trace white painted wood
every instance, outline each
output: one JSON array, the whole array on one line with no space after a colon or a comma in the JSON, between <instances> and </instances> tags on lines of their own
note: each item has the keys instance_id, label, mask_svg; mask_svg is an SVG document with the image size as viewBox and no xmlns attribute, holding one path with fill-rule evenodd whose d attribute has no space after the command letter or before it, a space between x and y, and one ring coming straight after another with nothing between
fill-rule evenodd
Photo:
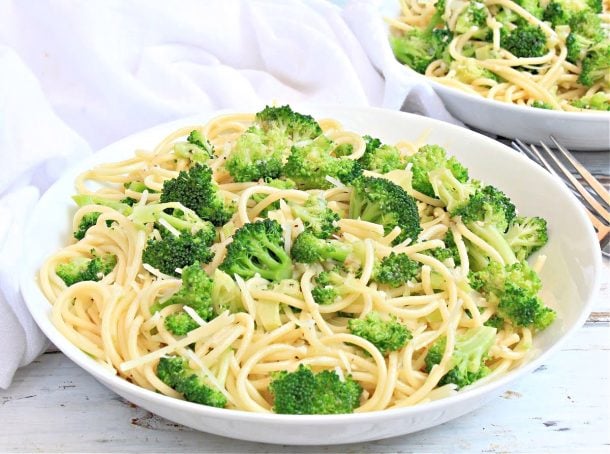
<instances>
[{"instance_id":1,"label":"white painted wood","mask_svg":"<svg viewBox=\"0 0 610 454\"><path fill-rule=\"evenodd\" d=\"M331 447L284 447L243 442L197 432L160 418L130 404L107 390L60 353L49 353L19 372L11 389L0 393L0 451L84 451L125 452L132 451L169 452L395 452L399 451L456 452L610 452L609 418L610 406L610 340L608 324L588 324L542 367L516 384L508 391L482 408L461 418L419 433L372 443Z\"/></svg>"}]
</instances>

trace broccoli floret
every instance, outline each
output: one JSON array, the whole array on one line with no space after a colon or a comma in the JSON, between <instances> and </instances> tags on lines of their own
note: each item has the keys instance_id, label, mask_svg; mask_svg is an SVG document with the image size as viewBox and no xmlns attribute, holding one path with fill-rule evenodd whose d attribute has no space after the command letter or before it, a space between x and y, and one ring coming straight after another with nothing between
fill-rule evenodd
<instances>
[{"instance_id":1,"label":"broccoli floret","mask_svg":"<svg viewBox=\"0 0 610 454\"><path fill-rule=\"evenodd\" d=\"M296 237L291 249L291 255L294 260L301 263L309 263L320 262L326 260L334 260L340 262L344 262L348 255L352 252L352 248L349 244L336 240L323 239L319 238L310 230L305 230Z\"/></svg>"},{"instance_id":2,"label":"broccoli floret","mask_svg":"<svg viewBox=\"0 0 610 454\"><path fill-rule=\"evenodd\" d=\"M406 253L393 253L383 258L375 268L373 276L373 280L381 284L387 284L393 287L399 287L419 275L422 265L418 262L410 259Z\"/></svg>"},{"instance_id":3,"label":"broccoli floret","mask_svg":"<svg viewBox=\"0 0 610 454\"><path fill-rule=\"evenodd\" d=\"M340 296L340 292L335 285L337 284L334 273L327 271L323 271L317 275L314 281L315 285L312 289L312 295L314 300L317 304L324 305L332 304Z\"/></svg>"},{"instance_id":4,"label":"broccoli floret","mask_svg":"<svg viewBox=\"0 0 610 454\"><path fill-rule=\"evenodd\" d=\"M125 203L113 199L109 199L101 196L88 194L80 194L72 196L72 198L79 207L90 205L99 205L108 207L113 209L126 216L130 214L132 210L132 207Z\"/></svg>"},{"instance_id":5,"label":"broccoli floret","mask_svg":"<svg viewBox=\"0 0 610 454\"><path fill-rule=\"evenodd\" d=\"M555 318L555 311L545 306L537 295L541 288L541 281L535 271L525 262L518 262L504 267L497 263L492 262L487 267L480 271L471 273L469 280L472 288L484 294L489 300L498 304L498 315L516 326L532 327L541 330L547 327Z\"/></svg>"},{"instance_id":6,"label":"broccoli floret","mask_svg":"<svg viewBox=\"0 0 610 454\"><path fill-rule=\"evenodd\" d=\"M592 46L587 53L582 62L582 68L579 77L579 82L588 87L595 85L596 83L603 82L604 86L610 87L610 39L606 39Z\"/></svg>"},{"instance_id":7,"label":"broccoli floret","mask_svg":"<svg viewBox=\"0 0 610 454\"><path fill-rule=\"evenodd\" d=\"M317 237L324 239L328 238L338 231L338 227L337 223L339 219L338 214L328 208L326 200L324 198L313 195L311 195L302 206L294 203L290 204L293 215L302 220L305 227L313 234Z\"/></svg>"},{"instance_id":8,"label":"broccoli floret","mask_svg":"<svg viewBox=\"0 0 610 454\"><path fill-rule=\"evenodd\" d=\"M289 179L272 179L268 181L265 181L264 185L279 189L295 189L296 185L295 182ZM279 200L277 200L270 204L260 213L263 217L265 215L270 211L279 209L280 205ZM267 197L269 194L261 193L256 193L252 196L252 200L257 204Z\"/></svg>"},{"instance_id":9,"label":"broccoli floret","mask_svg":"<svg viewBox=\"0 0 610 454\"><path fill-rule=\"evenodd\" d=\"M445 248L435 248L422 252L428 254L434 257L439 261L443 262L449 259L452 259L455 266L459 266L461 263L459 252L457 248L453 234L451 230L448 230L443 240L445 244Z\"/></svg>"},{"instance_id":10,"label":"broccoli floret","mask_svg":"<svg viewBox=\"0 0 610 454\"><path fill-rule=\"evenodd\" d=\"M540 100L536 100L530 105L535 108L552 110L554 109L553 106L552 106L546 102Z\"/></svg>"},{"instance_id":11,"label":"broccoli floret","mask_svg":"<svg viewBox=\"0 0 610 454\"><path fill-rule=\"evenodd\" d=\"M540 4L539 0L516 0L515 2L535 17L539 19L543 17L544 10Z\"/></svg>"},{"instance_id":12,"label":"broccoli floret","mask_svg":"<svg viewBox=\"0 0 610 454\"><path fill-rule=\"evenodd\" d=\"M138 205L134 207L130 218L133 222L139 225L144 225L149 223L153 223L165 227L167 224L180 232L194 233L201 232L207 236L206 244L212 245L216 237L216 231L212 223L203 220L193 211L176 202L170 202L168 203L153 203L146 205Z\"/></svg>"},{"instance_id":13,"label":"broccoli floret","mask_svg":"<svg viewBox=\"0 0 610 454\"><path fill-rule=\"evenodd\" d=\"M192 308L203 320L208 321L214 318L215 314L212 303L212 294L214 282L204 271L199 263L194 264L183 268L181 276L182 280L182 285L179 291L162 303L156 303L151 308L151 313L158 311L165 307L175 304L179 304ZM198 327L200 325L185 312L178 312L169 315L165 320L165 327L174 334L181 336Z\"/></svg>"},{"instance_id":14,"label":"broccoli floret","mask_svg":"<svg viewBox=\"0 0 610 454\"><path fill-rule=\"evenodd\" d=\"M589 109L605 111L610 111L610 98L605 94L600 92L593 95L589 97L580 98L571 102L572 106L584 109Z\"/></svg>"},{"instance_id":15,"label":"broccoli floret","mask_svg":"<svg viewBox=\"0 0 610 454\"><path fill-rule=\"evenodd\" d=\"M113 270L116 264L117 259L115 255L109 254L102 256L98 255L92 250L92 258L88 259L83 257L77 257L66 263L58 264L55 270L56 274L62 279L67 286L83 281L98 281Z\"/></svg>"},{"instance_id":16,"label":"broccoli floret","mask_svg":"<svg viewBox=\"0 0 610 454\"><path fill-rule=\"evenodd\" d=\"M505 322L503 318L497 314L493 314L484 324L484 326L487 326L495 328L499 330L503 329Z\"/></svg>"},{"instance_id":17,"label":"broccoli floret","mask_svg":"<svg viewBox=\"0 0 610 454\"><path fill-rule=\"evenodd\" d=\"M538 217L518 217L514 219L505 235L505 237L510 247L519 261L523 261L546 244L548 240L547 223L545 219Z\"/></svg>"},{"instance_id":18,"label":"broccoli floret","mask_svg":"<svg viewBox=\"0 0 610 454\"><path fill-rule=\"evenodd\" d=\"M570 33L566 39L567 53L567 60L575 64L583 60L587 53L594 43L593 40L582 35L577 33Z\"/></svg>"},{"instance_id":19,"label":"broccoli floret","mask_svg":"<svg viewBox=\"0 0 610 454\"><path fill-rule=\"evenodd\" d=\"M363 319L351 319L348 323L348 327L351 333L355 335L363 338L375 345L382 355L386 355L393 351L401 350L412 337L410 331L403 325L399 323L395 316L391 316L389 320L384 320L378 312L371 312Z\"/></svg>"},{"instance_id":20,"label":"broccoli floret","mask_svg":"<svg viewBox=\"0 0 610 454\"><path fill-rule=\"evenodd\" d=\"M266 219L246 224L234 233L232 242L228 245L226 256L219 268L230 275L237 274L244 278L250 278L257 274L267 280L276 281L292 277L292 262L290 256L285 252L281 226L277 221Z\"/></svg>"},{"instance_id":21,"label":"broccoli floret","mask_svg":"<svg viewBox=\"0 0 610 454\"><path fill-rule=\"evenodd\" d=\"M152 238L148 240L147 245L143 252L142 261L168 275L179 276L176 269L182 269L196 262L207 263L211 261L214 255L210 247L214 240L214 238L207 229L202 229L194 233L187 231L182 232L178 237L164 228L160 228L161 239L156 239Z\"/></svg>"},{"instance_id":22,"label":"broccoli floret","mask_svg":"<svg viewBox=\"0 0 610 454\"><path fill-rule=\"evenodd\" d=\"M461 206L465 204L468 200L480 187L480 182L476 180L468 179L466 174L460 177L459 172L456 176L451 168L441 167L429 171L427 175L435 196L442 201L448 211L451 213Z\"/></svg>"},{"instance_id":23,"label":"broccoli floret","mask_svg":"<svg viewBox=\"0 0 610 454\"><path fill-rule=\"evenodd\" d=\"M563 7L561 4L555 1L551 1L546 7L543 13L543 20L551 23L553 29L559 25L566 25L569 23L570 15Z\"/></svg>"},{"instance_id":24,"label":"broccoli floret","mask_svg":"<svg viewBox=\"0 0 610 454\"><path fill-rule=\"evenodd\" d=\"M226 397L219 391L208 385L202 375L190 368L186 359L178 356L171 356L169 357L162 357L159 361L156 372L160 380L183 395L185 400L213 407L224 408L227 402Z\"/></svg>"},{"instance_id":25,"label":"broccoli floret","mask_svg":"<svg viewBox=\"0 0 610 454\"><path fill-rule=\"evenodd\" d=\"M489 374L490 369L484 364L489 350L494 342L497 330L493 327L487 326L481 326L483 327L473 328L456 337L454 350L449 362L448 371L439 382L440 386L452 383L461 388L469 385ZM426 368L429 373L433 366L441 362L446 346L446 337L442 336L429 349L425 359Z\"/></svg>"},{"instance_id":26,"label":"broccoli floret","mask_svg":"<svg viewBox=\"0 0 610 454\"><path fill-rule=\"evenodd\" d=\"M359 160L362 167L368 170L384 174L396 169L404 169L406 165L406 160L401 154L399 149L393 146L382 144L380 140L367 135L363 137L366 144L365 152Z\"/></svg>"},{"instance_id":27,"label":"broccoli floret","mask_svg":"<svg viewBox=\"0 0 610 454\"><path fill-rule=\"evenodd\" d=\"M499 76L487 69L481 66L476 59L462 59L464 60L454 61L451 64L450 69L454 70L456 78L462 82L468 84L472 83L476 79L484 78L493 80L499 83L500 79Z\"/></svg>"},{"instance_id":28,"label":"broccoli floret","mask_svg":"<svg viewBox=\"0 0 610 454\"><path fill-rule=\"evenodd\" d=\"M179 142L174 145L174 153L177 157L191 160L193 162L204 163L214 156L214 149L210 142L207 140L199 130L192 130L187 139L187 141L183 142Z\"/></svg>"},{"instance_id":29,"label":"broccoli floret","mask_svg":"<svg viewBox=\"0 0 610 454\"><path fill-rule=\"evenodd\" d=\"M571 19L582 13L598 14L602 12L602 0L553 0L546 6L542 19L551 23L553 27L570 23Z\"/></svg>"},{"instance_id":30,"label":"broccoli floret","mask_svg":"<svg viewBox=\"0 0 610 454\"><path fill-rule=\"evenodd\" d=\"M428 66L434 61L441 58L445 59L445 52L452 37L451 31L444 29L432 29L428 28L423 30L414 28L399 36L394 36L390 38L390 43L394 54L398 61L407 65L419 73L424 74Z\"/></svg>"},{"instance_id":31,"label":"broccoli floret","mask_svg":"<svg viewBox=\"0 0 610 454\"><path fill-rule=\"evenodd\" d=\"M362 170L358 162L345 157L336 157L332 154L334 143L323 135L310 142L299 146L293 146L291 152L283 169L283 174L295 182L301 189L326 189L332 187L331 183L326 179L327 175L345 183L349 182L361 174Z\"/></svg>"},{"instance_id":32,"label":"broccoli floret","mask_svg":"<svg viewBox=\"0 0 610 454\"><path fill-rule=\"evenodd\" d=\"M409 239L415 242L421 230L419 216L415 200L410 196L399 186L386 179L362 176L352 182L352 190L350 198L349 217L353 219L358 219L382 225L386 234L396 227L400 227L401 231L399 236L394 241L394 245Z\"/></svg>"},{"instance_id":33,"label":"broccoli floret","mask_svg":"<svg viewBox=\"0 0 610 454\"><path fill-rule=\"evenodd\" d=\"M473 33L473 38L484 38L488 32L486 25L486 21L489 14L487 9L484 4L477 1L470 1L468 5L462 11L458 17L455 26L455 31L461 34L469 32L472 27L477 27L479 30Z\"/></svg>"},{"instance_id":34,"label":"broccoli floret","mask_svg":"<svg viewBox=\"0 0 610 454\"><path fill-rule=\"evenodd\" d=\"M524 58L541 57L547 53L547 38L541 28L527 24L519 26L504 36L501 43L503 47L517 57Z\"/></svg>"},{"instance_id":35,"label":"broccoli floret","mask_svg":"<svg viewBox=\"0 0 610 454\"><path fill-rule=\"evenodd\" d=\"M277 131L290 138L293 143L304 140L313 139L322 134L322 130L320 126L313 117L296 112L291 109L289 105L278 107L267 106L255 115L255 123L267 133L271 131Z\"/></svg>"},{"instance_id":36,"label":"broccoli floret","mask_svg":"<svg viewBox=\"0 0 610 454\"><path fill-rule=\"evenodd\" d=\"M362 387L349 376L343 379L333 371L325 370L315 373L309 368L301 364L297 370L293 372L282 371L272 374L272 380L268 388L274 398L273 412L280 414L331 414L352 413L355 408L359 406Z\"/></svg>"},{"instance_id":37,"label":"broccoli floret","mask_svg":"<svg viewBox=\"0 0 610 454\"><path fill-rule=\"evenodd\" d=\"M505 194L493 186L486 186L472 195L464 205L458 208L451 215L460 216L469 229L496 249L506 263L513 263L517 261L514 253L503 235L516 216L515 206ZM469 254L475 248L473 245L469 250Z\"/></svg>"},{"instance_id":38,"label":"broccoli floret","mask_svg":"<svg viewBox=\"0 0 610 454\"><path fill-rule=\"evenodd\" d=\"M230 219L233 213L233 209L226 204L220 195L218 188L212 177L212 170L206 164L195 164L192 168L187 171L181 171L177 177L164 182L160 200L162 203L169 202L178 202L196 212L202 219L211 221L215 225L222 225Z\"/></svg>"},{"instance_id":39,"label":"broccoli floret","mask_svg":"<svg viewBox=\"0 0 610 454\"><path fill-rule=\"evenodd\" d=\"M276 129L265 132L260 128L253 126L245 131L237 140L235 146L227 160L225 165L230 174L236 182L257 181L261 179L270 179L277 178L281 173L284 155L289 148L288 138Z\"/></svg>"},{"instance_id":40,"label":"broccoli floret","mask_svg":"<svg viewBox=\"0 0 610 454\"><path fill-rule=\"evenodd\" d=\"M76 230L73 234L76 239L79 240L83 239L88 229L96 224L98 219L101 214L100 212L90 212L83 215Z\"/></svg>"},{"instance_id":41,"label":"broccoli floret","mask_svg":"<svg viewBox=\"0 0 610 454\"><path fill-rule=\"evenodd\" d=\"M446 153L444 149L437 145L426 145L419 148L417 152L410 157L408 161L411 165L412 179L412 185L414 189L422 193L431 197L435 197L435 192L429 177L429 172L436 169L447 168L459 182L466 182L468 179L468 170L463 166L453 157L447 159Z\"/></svg>"},{"instance_id":42,"label":"broccoli floret","mask_svg":"<svg viewBox=\"0 0 610 454\"><path fill-rule=\"evenodd\" d=\"M442 58L448 60L450 57L446 55L446 50L452 38L451 32L445 28L436 28L443 24L443 16L445 9L445 0L438 0L435 5L435 11L426 27L422 29L413 28L400 36L394 36L390 38L390 43L396 58L401 62L407 65L419 73L424 74L429 64L433 61Z\"/></svg>"}]
</instances>

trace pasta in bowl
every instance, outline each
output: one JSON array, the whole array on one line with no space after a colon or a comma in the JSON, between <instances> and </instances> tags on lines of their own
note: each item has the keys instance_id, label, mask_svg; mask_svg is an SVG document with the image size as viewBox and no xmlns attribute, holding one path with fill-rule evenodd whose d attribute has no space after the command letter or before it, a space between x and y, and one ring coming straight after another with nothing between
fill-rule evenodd
<instances>
[{"instance_id":1,"label":"pasta in bowl","mask_svg":"<svg viewBox=\"0 0 610 454\"><path fill-rule=\"evenodd\" d=\"M286 443L316 444L366 440L420 429L460 414L507 380L537 363L542 341L546 352L567 332L581 324L583 313L553 300L542 269L544 291L540 294L542 255L528 265L525 259L541 246L553 253L542 217L553 227L555 221L544 212L523 212L501 188L484 184L482 173L467 174L473 160L452 158L441 146L417 141L424 128L401 142L399 132L415 117L375 110L327 109L330 117L352 122L348 130L337 121L299 114L286 107L267 107L254 115L231 114L177 129L162 140L159 133L172 131L171 125L159 129L135 157L108 165L109 154L75 171L78 207L69 230L77 239L54 254L47 246L38 258L40 288L24 285L24 294L38 322L59 347L117 392L150 410L193 427L239 438ZM306 438L324 426L336 428L351 420L369 429L334 434L329 438ZM269 429L285 423L301 429L280 434ZM591 253L592 234L582 236L585 254ZM45 196L70 194L71 182ZM225 421L243 421L248 429L237 431ZM461 133L454 137L430 134L449 146ZM446 128L443 124L422 118L421 126ZM65 229L56 231L58 247L66 243ZM114 157L125 156L127 143L119 144ZM435 411L459 403L451 413ZM379 430L379 420L396 421ZM399 422L412 416L412 427Z\"/></svg>"},{"instance_id":2,"label":"pasta in bowl","mask_svg":"<svg viewBox=\"0 0 610 454\"><path fill-rule=\"evenodd\" d=\"M516 137L535 142L553 135L568 146L577 149L607 149L610 119L608 112L610 108L610 56L609 15L607 5L599 1L582 2L544 1L513 2L443 1L436 2L419 2L415 1L385 2L382 11L389 25L389 40L395 56L411 72L423 75L434 87L453 114L470 125L511 138Z\"/></svg>"}]
</instances>

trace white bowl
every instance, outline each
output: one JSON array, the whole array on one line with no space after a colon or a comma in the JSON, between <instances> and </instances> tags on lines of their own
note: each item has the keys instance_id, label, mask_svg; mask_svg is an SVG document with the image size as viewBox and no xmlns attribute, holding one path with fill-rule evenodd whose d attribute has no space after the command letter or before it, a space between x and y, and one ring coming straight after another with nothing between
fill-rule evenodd
<instances>
[{"instance_id":1,"label":"white bowl","mask_svg":"<svg viewBox=\"0 0 610 454\"><path fill-rule=\"evenodd\" d=\"M310 113L317 117L332 117L340 120L348 130L371 134L391 143L400 139L415 140L425 132L430 132L428 142L443 145L470 169L472 176L499 187L509 195L523 214L544 216L549 222L550 240L543 252L549 257L541 275L547 300L558 312L557 321L534 339L532 359L522 367L488 383L444 399L412 407L359 414L321 416L317 415L298 416L252 413L208 407L171 398L136 386L112 374L64 338L50 321L51 306L40 290L35 276L44 259L64 245L70 236L70 215L76 210L70 200L75 175L96 164L130 157L135 149L150 147L179 126L206 122L211 117L199 116L158 126L136 134L107 147L69 171L44 194L35 208L26 232L27 248L21 272L21 291L35 320L52 342L71 359L110 389L132 402L167 419L204 431L235 438L262 442L303 445L351 443L385 438L413 432L437 425L471 411L504 391L512 381L526 374L541 364L567 336L583 324L589 312L593 297L599 285L601 262L599 247L589 222L578 202L562 184L522 156L501 144L471 131L428 118L405 113L368 108L326 107L311 108L303 107L296 110ZM528 396L537 400L541 396Z\"/></svg>"},{"instance_id":2,"label":"white bowl","mask_svg":"<svg viewBox=\"0 0 610 454\"><path fill-rule=\"evenodd\" d=\"M571 150L610 150L610 112L567 112L528 107L489 99L444 85L415 71L403 64L405 76L427 82L440 97L448 111L455 117L471 127L511 139L519 138L527 143L538 143L542 140L549 145L553 145L548 136L554 136L558 142ZM380 14L384 17L396 17L399 13L398 0L383 0L380 6ZM388 40L386 40L387 49L392 53Z\"/></svg>"}]
</instances>

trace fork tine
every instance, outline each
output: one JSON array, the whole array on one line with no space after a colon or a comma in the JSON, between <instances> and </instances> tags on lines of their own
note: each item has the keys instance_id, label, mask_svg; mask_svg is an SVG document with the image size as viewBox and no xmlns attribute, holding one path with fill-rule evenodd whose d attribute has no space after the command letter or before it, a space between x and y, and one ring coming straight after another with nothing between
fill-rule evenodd
<instances>
[{"instance_id":1,"label":"fork tine","mask_svg":"<svg viewBox=\"0 0 610 454\"><path fill-rule=\"evenodd\" d=\"M555 145L558 149L563 155L574 167L579 173L589 184L594 190L597 195L604 201L608 204L610 204L610 193L608 193L598 180L594 178L584 166L582 166L566 148L559 144L553 136L549 136Z\"/></svg>"},{"instance_id":2,"label":"fork tine","mask_svg":"<svg viewBox=\"0 0 610 454\"><path fill-rule=\"evenodd\" d=\"M539 158L533 153L529 149L527 145L519 139L516 139L512 141L513 148L514 148L521 153L525 155L529 158L535 162L539 163L537 164L542 164Z\"/></svg>"},{"instance_id":3,"label":"fork tine","mask_svg":"<svg viewBox=\"0 0 610 454\"><path fill-rule=\"evenodd\" d=\"M557 166L578 191L582 196L597 213L598 215L602 217L608 222L610 222L610 213L594 198L591 195L571 173L557 158L551 151L545 143L541 142L541 146L552 159Z\"/></svg>"}]
</instances>

